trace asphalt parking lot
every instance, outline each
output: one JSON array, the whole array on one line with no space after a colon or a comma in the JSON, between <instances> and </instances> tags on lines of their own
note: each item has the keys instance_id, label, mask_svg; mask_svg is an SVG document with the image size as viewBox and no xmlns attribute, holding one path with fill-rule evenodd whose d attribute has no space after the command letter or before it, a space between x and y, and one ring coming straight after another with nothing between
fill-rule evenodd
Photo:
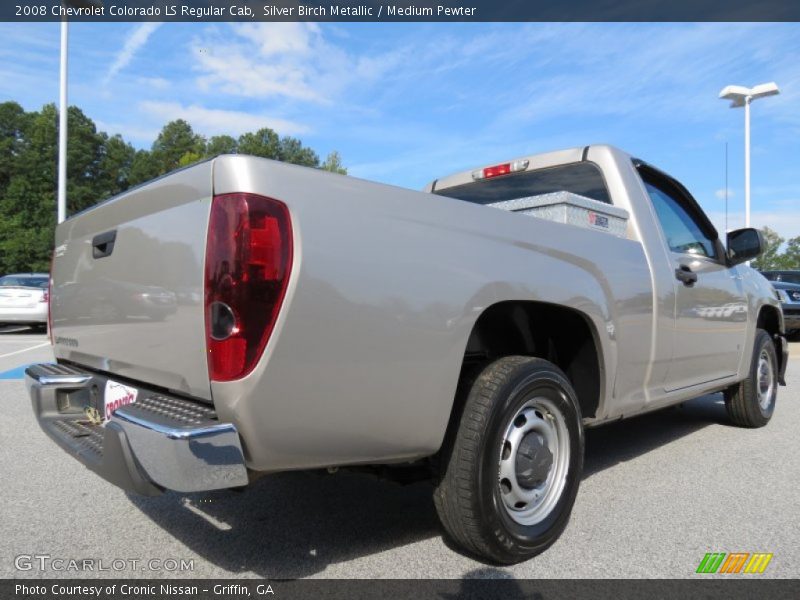
<instances>
[{"instance_id":1,"label":"asphalt parking lot","mask_svg":"<svg viewBox=\"0 0 800 600\"><path fill-rule=\"evenodd\" d=\"M0 577L82 576L135 577L410 578L421 577L612 578L645 577L691 578L706 552L767 552L775 554L764 574L737 577L800 577L800 446L800 343L793 343L786 388L782 388L771 425L755 431L729 427L720 395L707 396L678 407L587 432L586 472L569 527L557 543L545 553L525 563L507 568L491 567L456 552L443 541L427 484L401 486L355 475L282 474L262 478L244 492L225 491L206 494L169 493L153 499L128 495L89 472L50 441L35 423L21 376L23 365L53 359L45 335L38 333L0 331L0 476ZM15 558L21 555L47 555L54 558L101 560L108 571L16 570ZM192 570L173 570L171 560L191 562Z\"/></svg>"}]
</instances>

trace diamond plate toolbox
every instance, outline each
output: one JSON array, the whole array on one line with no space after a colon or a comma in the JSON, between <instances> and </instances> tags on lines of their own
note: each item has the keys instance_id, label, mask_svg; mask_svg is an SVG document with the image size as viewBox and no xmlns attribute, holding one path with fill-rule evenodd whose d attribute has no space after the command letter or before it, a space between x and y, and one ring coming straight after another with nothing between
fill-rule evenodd
<instances>
[{"instance_id":1,"label":"diamond plate toolbox","mask_svg":"<svg viewBox=\"0 0 800 600\"><path fill-rule=\"evenodd\" d=\"M488 204L487 206L524 214L540 218L613 234L619 237L625 237L629 215L626 210L570 192L556 192L547 194L526 197Z\"/></svg>"}]
</instances>

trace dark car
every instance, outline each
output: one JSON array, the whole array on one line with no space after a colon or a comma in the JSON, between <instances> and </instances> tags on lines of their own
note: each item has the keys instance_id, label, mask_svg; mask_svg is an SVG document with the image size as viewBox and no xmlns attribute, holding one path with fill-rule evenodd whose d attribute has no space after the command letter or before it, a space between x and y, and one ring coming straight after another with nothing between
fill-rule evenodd
<instances>
[{"instance_id":1,"label":"dark car","mask_svg":"<svg viewBox=\"0 0 800 600\"><path fill-rule=\"evenodd\" d=\"M791 283L800 285L800 270L770 270L766 271L761 271L762 275L770 281L777 281Z\"/></svg>"},{"instance_id":2,"label":"dark car","mask_svg":"<svg viewBox=\"0 0 800 600\"><path fill-rule=\"evenodd\" d=\"M776 290L781 303L784 316L785 328L788 336L797 337L800 332L800 285L781 281L772 281L771 283Z\"/></svg>"}]
</instances>

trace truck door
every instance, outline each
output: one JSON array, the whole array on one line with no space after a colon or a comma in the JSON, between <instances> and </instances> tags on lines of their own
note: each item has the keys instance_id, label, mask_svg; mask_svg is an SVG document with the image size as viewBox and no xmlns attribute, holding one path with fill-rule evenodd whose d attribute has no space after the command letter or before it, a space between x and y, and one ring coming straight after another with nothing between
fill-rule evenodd
<instances>
[{"instance_id":1,"label":"truck door","mask_svg":"<svg viewBox=\"0 0 800 600\"><path fill-rule=\"evenodd\" d=\"M670 391L732 376L736 374L746 334L747 318L747 306L741 279L736 267L731 268L726 265L723 248L711 223L688 192L680 183L650 167L640 165L639 172L642 177L664 237L674 272L674 313L673 354L665 381L665 390Z\"/></svg>"}]
</instances>

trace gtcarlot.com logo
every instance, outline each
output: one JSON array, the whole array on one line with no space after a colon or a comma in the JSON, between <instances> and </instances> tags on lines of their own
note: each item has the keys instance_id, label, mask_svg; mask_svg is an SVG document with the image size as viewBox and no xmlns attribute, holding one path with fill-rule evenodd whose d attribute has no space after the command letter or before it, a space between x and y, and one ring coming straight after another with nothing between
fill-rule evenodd
<instances>
[{"instance_id":1,"label":"gtcarlot.com logo","mask_svg":"<svg viewBox=\"0 0 800 600\"><path fill-rule=\"evenodd\" d=\"M773 553L741 553L706 553L704 557L697 568L696 573L707 574L738 574L742 573L757 574L763 573L773 557Z\"/></svg>"}]
</instances>

